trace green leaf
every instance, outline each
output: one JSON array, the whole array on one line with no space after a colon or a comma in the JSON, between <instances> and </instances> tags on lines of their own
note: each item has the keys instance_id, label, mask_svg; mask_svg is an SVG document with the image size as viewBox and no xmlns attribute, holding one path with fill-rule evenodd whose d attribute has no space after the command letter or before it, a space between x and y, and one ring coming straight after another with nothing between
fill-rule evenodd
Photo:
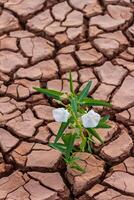
<instances>
[{"instance_id":1,"label":"green leaf","mask_svg":"<svg viewBox=\"0 0 134 200\"><path fill-rule=\"evenodd\" d=\"M87 141L89 141L91 143L95 143L95 142L91 136L89 136L88 138L87 136Z\"/></svg>"},{"instance_id":2,"label":"green leaf","mask_svg":"<svg viewBox=\"0 0 134 200\"><path fill-rule=\"evenodd\" d=\"M34 87L34 88L37 92L42 93L48 96L49 97L53 97L54 99L61 100L61 96L65 93L59 92L61 91L49 90L51 89L38 88Z\"/></svg>"},{"instance_id":3,"label":"green leaf","mask_svg":"<svg viewBox=\"0 0 134 200\"><path fill-rule=\"evenodd\" d=\"M66 162L66 163L70 164L76 161L80 160L80 158L78 157L73 156L75 155L71 155L69 158L69 159L64 158L64 159Z\"/></svg>"},{"instance_id":4,"label":"green leaf","mask_svg":"<svg viewBox=\"0 0 134 200\"><path fill-rule=\"evenodd\" d=\"M76 98L72 97L70 101L71 101L71 107L76 116L77 116L77 105Z\"/></svg>"},{"instance_id":5,"label":"green leaf","mask_svg":"<svg viewBox=\"0 0 134 200\"><path fill-rule=\"evenodd\" d=\"M84 169L79 165L78 165L76 161L80 160L80 158L78 157L76 157L72 155L68 158L64 158L64 160L67 164L68 165L73 169L75 169L83 173L85 173L85 169Z\"/></svg>"},{"instance_id":6,"label":"green leaf","mask_svg":"<svg viewBox=\"0 0 134 200\"><path fill-rule=\"evenodd\" d=\"M57 150L58 150L63 154L65 154L66 150L66 146L64 144L60 143L49 143L49 146Z\"/></svg>"},{"instance_id":7,"label":"green leaf","mask_svg":"<svg viewBox=\"0 0 134 200\"><path fill-rule=\"evenodd\" d=\"M109 115L108 115L106 116L105 116L102 118L97 126L97 127L94 128L111 128L111 126L105 122L108 120L109 120Z\"/></svg>"},{"instance_id":8,"label":"green leaf","mask_svg":"<svg viewBox=\"0 0 134 200\"><path fill-rule=\"evenodd\" d=\"M90 145L90 142L87 142L88 148L88 152L91 153L92 153L92 149Z\"/></svg>"},{"instance_id":9,"label":"green leaf","mask_svg":"<svg viewBox=\"0 0 134 200\"><path fill-rule=\"evenodd\" d=\"M69 136L67 145L66 154L65 156L68 160L72 152L74 143L76 136L76 134L69 134Z\"/></svg>"},{"instance_id":10,"label":"green leaf","mask_svg":"<svg viewBox=\"0 0 134 200\"><path fill-rule=\"evenodd\" d=\"M88 131L90 133L97 139L102 143L104 143L104 142L100 136L94 128L86 128Z\"/></svg>"},{"instance_id":11,"label":"green leaf","mask_svg":"<svg viewBox=\"0 0 134 200\"><path fill-rule=\"evenodd\" d=\"M88 96L90 88L91 88L92 82L93 81L89 81L88 83L80 93L78 96L79 101L80 101L84 98Z\"/></svg>"},{"instance_id":12,"label":"green leaf","mask_svg":"<svg viewBox=\"0 0 134 200\"><path fill-rule=\"evenodd\" d=\"M79 171L83 173L85 173L85 169L84 169L79 165L75 162L74 163L70 165L70 167Z\"/></svg>"},{"instance_id":13,"label":"green leaf","mask_svg":"<svg viewBox=\"0 0 134 200\"><path fill-rule=\"evenodd\" d=\"M86 144L86 137L85 137L83 138L82 139L82 143L81 141L80 148L83 153L84 152Z\"/></svg>"},{"instance_id":14,"label":"green leaf","mask_svg":"<svg viewBox=\"0 0 134 200\"><path fill-rule=\"evenodd\" d=\"M70 156L70 160L69 158L70 162L75 162L81 159L79 158L81 157L76 157L74 155Z\"/></svg>"},{"instance_id":15,"label":"green leaf","mask_svg":"<svg viewBox=\"0 0 134 200\"><path fill-rule=\"evenodd\" d=\"M113 106L109 103L105 101L101 100L94 99L90 98L84 98L80 103L81 105L94 106L105 106L110 107Z\"/></svg>"},{"instance_id":16,"label":"green leaf","mask_svg":"<svg viewBox=\"0 0 134 200\"><path fill-rule=\"evenodd\" d=\"M102 123L107 121L108 119L109 121L110 116L108 115L104 115L106 116L102 117L100 121L102 122Z\"/></svg>"},{"instance_id":17,"label":"green leaf","mask_svg":"<svg viewBox=\"0 0 134 200\"><path fill-rule=\"evenodd\" d=\"M97 127L94 128L102 128L106 129L111 128L111 126L105 123L99 123Z\"/></svg>"},{"instance_id":18,"label":"green leaf","mask_svg":"<svg viewBox=\"0 0 134 200\"><path fill-rule=\"evenodd\" d=\"M87 144L88 152L92 153L92 143L95 143L94 139L93 141L93 136L90 132L89 135L87 138Z\"/></svg>"},{"instance_id":19,"label":"green leaf","mask_svg":"<svg viewBox=\"0 0 134 200\"><path fill-rule=\"evenodd\" d=\"M58 143L57 142L61 137L63 133L69 124L70 122L70 117L67 122L62 122L57 134L56 138L55 139L54 143Z\"/></svg>"},{"instance_id":20,"label":"green leaf","mask_svg":"<svg viewBox=\"0 0 134 200\"><path fill-rule=\"evenodd\" d=\"M63 134L62 137L62 139L65 145L68 146L68 145L70 138L70 134Z\"/></svg>"},{"instance_id":21,"label":"green leaf","mask_svg":"<svg viewBox=\"0 0 134 200\"><path fill-rule=\"evenodd\" d=\"M74 90L72 77L71 70L69 73L69 77L70 89L71 93L74 94Z\"/></svg>"}]
</instances>

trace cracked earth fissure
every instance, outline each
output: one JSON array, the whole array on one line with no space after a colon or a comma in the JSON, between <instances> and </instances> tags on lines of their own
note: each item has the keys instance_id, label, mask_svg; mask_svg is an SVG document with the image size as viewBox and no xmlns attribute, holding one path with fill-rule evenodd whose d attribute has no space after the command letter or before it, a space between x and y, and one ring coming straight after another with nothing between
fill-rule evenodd
<instances>
[{"instance_id":1,"label":"cracked earth fissure","mask_svg":"<svg viewBox=\"0 0 134 200\"><path fill-rule=\"evenodd\" d=\"M0 121L0 199L8 200L12 199L17 200L65 200L84 200L88 199L101 200L133 200L134 182L134 110L134 50L133 45L134 27L133 23L134 11L134 3L130 1L89 0L62 0L58 1L54 0L40 0L36 2L25 0L19 1L15 4L10 0L0 0L0 6L1 10L0 17ZM85 153L80 153L81 165L86 167L86 174L80 174L74 170L65 167L65 163L63 163L61 154L57 151L50 148L47 143L54 141L59 126L54 120L52 114L53 107L59 107L53 101L33 90L33 87L44 87L65 92L69 92L68 70L72 70L72 73L75 91L79 92L90 79L93 83L90 95L94 98L106 100L113 104L113 108L108 108L96 107L95 110L101 114L109 114L111 126L110 130L98 130L100 134L104 139L104 145L97 143L93 155ZM121 179L121 173L125 176L125 182ZM132 184L127 184L130 178ZM28 172L34 174L29 176Z\"/></svg>"}]
</instances>

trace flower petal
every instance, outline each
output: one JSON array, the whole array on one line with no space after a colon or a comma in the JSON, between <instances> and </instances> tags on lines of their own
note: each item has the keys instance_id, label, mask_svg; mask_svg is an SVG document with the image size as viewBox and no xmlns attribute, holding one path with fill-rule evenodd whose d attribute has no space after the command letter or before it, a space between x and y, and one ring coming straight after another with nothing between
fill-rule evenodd
<instances>
[{"instance_id":1,"label":"flower petal","mask_svg":"<svg viewBox=\"0 0 134 200\"><path fill-rule=\"evenodd\" d=\"M93 128L97 126L99 122L101 117L100 116L100 115L92 110L91 110L86 114L84 114L81 118L83 125L85 128L90 128L88 127Z\"/></svg>"},{"instance_id":2,"label":"flower petal","mask_svg":"<svg viewBox=\"0 0 134 200\"><path fill-rule=\"evenodd\" d=\"M67 122L69 115L69 113L66 109L62 108L56 108L58 109L54 109L52 112L53 116L55 120L55 121L60 122Z\"/></svg>"}]
</instances>

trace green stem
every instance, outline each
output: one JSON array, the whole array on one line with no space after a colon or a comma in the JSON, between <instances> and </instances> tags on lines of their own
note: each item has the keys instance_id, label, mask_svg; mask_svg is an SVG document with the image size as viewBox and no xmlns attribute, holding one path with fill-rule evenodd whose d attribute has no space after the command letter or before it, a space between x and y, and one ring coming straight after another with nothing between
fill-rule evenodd
<instances>
[{"instance_id":1,"label":"green stem","mask_svg":"<svg viewBox=\"0 0 134 200\"><path fill-rule=\"evenodd\" d=\"M85 140L85 137L83 133L83 129L77 117L71 108L70 106L70 111L72 115L75 120L76 124L80 131L80 134L83 144ZM84 151L84 150L85 149L81 150Z\"/></svg>"},{"instance_id":2,"label":"green stem","mask_svg":"<svg viewBox=\"0 0 134 200\"><path fill-rule=\"evenodd\" d=\"M65 106L63 107L67 107L67 105L66 105L62 102L58 100L55 100L55 102L59 104Z\"/></svg>"}]
</instances>

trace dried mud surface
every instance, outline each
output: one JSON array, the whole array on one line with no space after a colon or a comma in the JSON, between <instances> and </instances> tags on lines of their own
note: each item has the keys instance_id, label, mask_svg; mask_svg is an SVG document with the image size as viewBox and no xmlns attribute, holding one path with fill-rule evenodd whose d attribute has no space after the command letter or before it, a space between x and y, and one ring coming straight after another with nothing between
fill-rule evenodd
<instances>
[{"instance_id":1,"label":"dried mud surface","mask_svg":"<svg viewBox=\"0 0 134 200\"><path fill-rule=\"evenodd\" d=\"M0 0L0 200L96 200L134 200L134 46L134 26L133 22L134 16L134 0L39 0L35 1L31 0ZM105 141L104 146L97 142L95 147L96 151L95 155L91 155L86 153L77 153L80 158L80 162L81 166L86 167L86 173L82 175L74 170L65 167L60 153L48 146L48 141L53 141L57 132L59 125L54 120L51 112L55 104L41 94L37 94L33 87L45 87L67 92L69 91L68 70L72 71L74 85L76 91L81 90L88 80L92 80L93 84L90 94L92 97L109 101L113 104L113 108L109 109L98 107L94 108L101 114L110 114L110 120L111 128L107 130L99 130Z\"/></svg>"}]
</instances>

